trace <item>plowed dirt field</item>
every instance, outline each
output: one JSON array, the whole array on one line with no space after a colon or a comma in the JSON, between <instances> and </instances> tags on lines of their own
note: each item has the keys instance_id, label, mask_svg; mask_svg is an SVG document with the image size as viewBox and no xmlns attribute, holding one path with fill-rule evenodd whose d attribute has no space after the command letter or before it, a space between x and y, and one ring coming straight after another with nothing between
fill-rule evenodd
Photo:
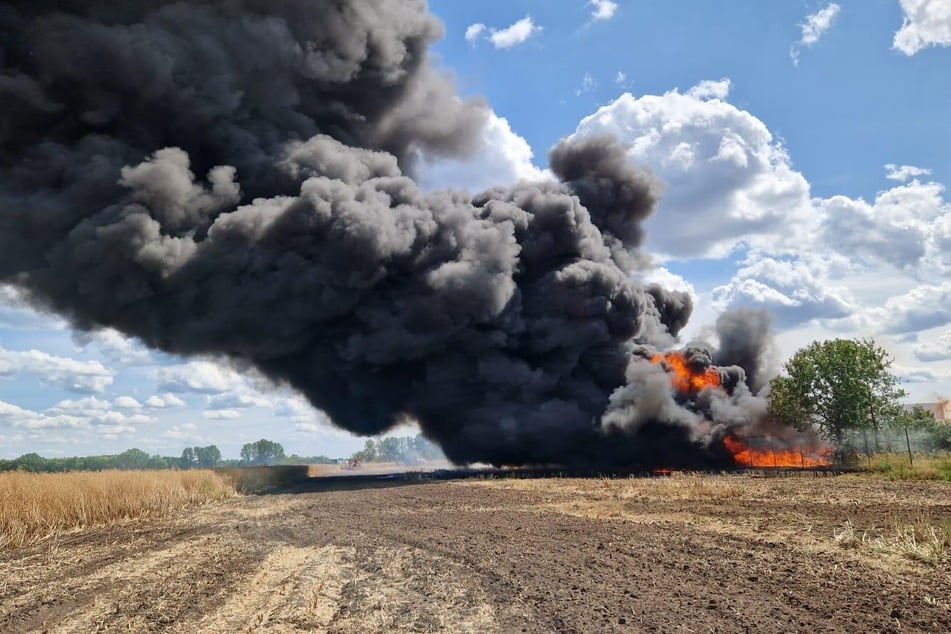
<instances>
[{"instance_id":1,"label":"plowed dirt field","mask_svg":"<svg viewBox=\"0 0 951 634\"><path fill-rule=\"evenodd\" d=\"M850 477L755 478L747 476L683 476L640 479L500 479L439 482L313 480L284 492L240 497L166 518L74 533L0 555L0 632L756 632L951 632L951 544L939 543L951 521L951 484L897 483Z\"/></svg>"}]
</instances>

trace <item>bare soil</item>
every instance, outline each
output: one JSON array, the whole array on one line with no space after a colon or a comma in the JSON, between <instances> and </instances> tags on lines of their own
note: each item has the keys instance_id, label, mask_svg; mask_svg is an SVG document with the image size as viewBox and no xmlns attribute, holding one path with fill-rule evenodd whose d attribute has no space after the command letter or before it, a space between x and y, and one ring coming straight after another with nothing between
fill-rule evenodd
<instances>
[{"instance_id":1,"label":"bare soil","mask_svg":"<svg viewBox=\"0 0 951 634\"><path fill-rule=\"evenodd\" d=\"M899 525L935 526L951 520L951 485L944 483L896 483L860 478L761 478L718 476L714 477L623 479L466 480L453 482L349 481L313 480L290 491L236 498L160 520L142 521L61 536L36 546L0 554L0 632L21 632L644 632L951 632L951 563L946 559L921 560L874 544Z\"/></svg>"}]
</instances>

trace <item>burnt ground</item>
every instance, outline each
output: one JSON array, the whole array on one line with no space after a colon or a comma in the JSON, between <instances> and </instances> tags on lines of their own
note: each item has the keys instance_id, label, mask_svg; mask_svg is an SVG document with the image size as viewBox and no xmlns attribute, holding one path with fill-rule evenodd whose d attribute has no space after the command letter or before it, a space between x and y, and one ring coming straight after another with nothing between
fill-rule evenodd
<instances>
[{"instance_id":1,"label":"burnt ground","mask_svg":"<svg viewBox=\"0 0 951 634\"><path fill-rule=\"evenodd\" d=\"M0 632L299 632L951 632L951 563L945 550L923 551L894 536L922 535L951 521L951 484L897 483L849 477L754 478L747 476L695 476L641 479L554 479L397 482L387 480L311 482L292 491L236 498L166 518L74 533L0 556Z\"/></svg>"}]
</instances>

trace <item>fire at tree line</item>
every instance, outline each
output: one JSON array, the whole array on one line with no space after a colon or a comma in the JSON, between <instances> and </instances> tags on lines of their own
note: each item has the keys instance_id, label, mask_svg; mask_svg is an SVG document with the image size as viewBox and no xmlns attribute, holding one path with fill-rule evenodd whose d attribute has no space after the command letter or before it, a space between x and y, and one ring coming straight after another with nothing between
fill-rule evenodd
<instances>
[{"instance_id":1,"label":"fire at tree line","mask_svg":"<svg viewBox=\"0 0 951 634\"><path fill-rule=\"evenodd\" d=\"M784 372L771 381L769 397L769 416L778 422L792 426L804 432L818 434L829 441L835 463L848 464L863 455L884 451L907 451L910 460L913 452L936 453L951 451L951 422L938 420L931 412L922 408L902 406L901 400L906 394L891 371L892 359L870 339L837 339L812 344L798 351L783 367ZM216 445L185 447L180 457L151 455L135 447L119 454L82 457L45 458L33 452L11 460L0 460L0 471L19 470L39 472L116 469L153 469L303 464L333 464L345 461L324 456L287 455L282 444L263 439L243 445L238 459L223 459ZM444 457L439 448L421 435L413 437L388 437L367 440L363 449L350 456L349 462L396 462L410 464ZM740 457L737 466L747 466Z\"/></svg>"}]
</instances>

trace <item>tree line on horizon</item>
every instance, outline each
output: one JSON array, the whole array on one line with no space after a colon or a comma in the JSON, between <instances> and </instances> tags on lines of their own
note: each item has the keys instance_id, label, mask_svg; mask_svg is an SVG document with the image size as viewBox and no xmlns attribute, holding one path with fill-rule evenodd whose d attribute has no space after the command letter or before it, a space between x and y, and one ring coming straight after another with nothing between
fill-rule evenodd
<instances>
[{"instance_id":1,"label":"tree line on horizon","mask_svg":"<svg viewBox=\"0 0 951 634\"><path fill-rule=\"evenodd\" d=\"M262 438L261 440L243 445L238 459L223 459L219 448L215 445L186 447L179 457L150 454L138 448L132 448L118 454L70 457L47 458L35 453L28 453L11 460L0 459L0 471L56 472L79 471L100 471L109 469L130 470L159 469L180 469L305 464L332 464L338 461L323 455L313 456L286 455L283 446L279 443Z\"/></svg>"},{"instance_id":2,"label":"tree line on horizon","mask_svg":"<svg viewBox=\"0 0 951 634\"><path fill-rule=\"evenodd\" d=\"M157 469L180 469L311 464L334 464L342 460L321 455L313 456L286 455L284 447L280 443L263 438L257 441L242 445L238 459L223 459L220 449L215 445L186 447L178 457L150 454L138 448L129 449L119 454L47 458L35 453L28 453L11 460L0 459L0 472L20 470L35 472L100 471L109 469L132 470ZM365 462L390 461L412 462L443 457L439 448L421 436L403 438L391 437L367 440L364 449L350 457Z\"/></svg>"}]
</instances>

